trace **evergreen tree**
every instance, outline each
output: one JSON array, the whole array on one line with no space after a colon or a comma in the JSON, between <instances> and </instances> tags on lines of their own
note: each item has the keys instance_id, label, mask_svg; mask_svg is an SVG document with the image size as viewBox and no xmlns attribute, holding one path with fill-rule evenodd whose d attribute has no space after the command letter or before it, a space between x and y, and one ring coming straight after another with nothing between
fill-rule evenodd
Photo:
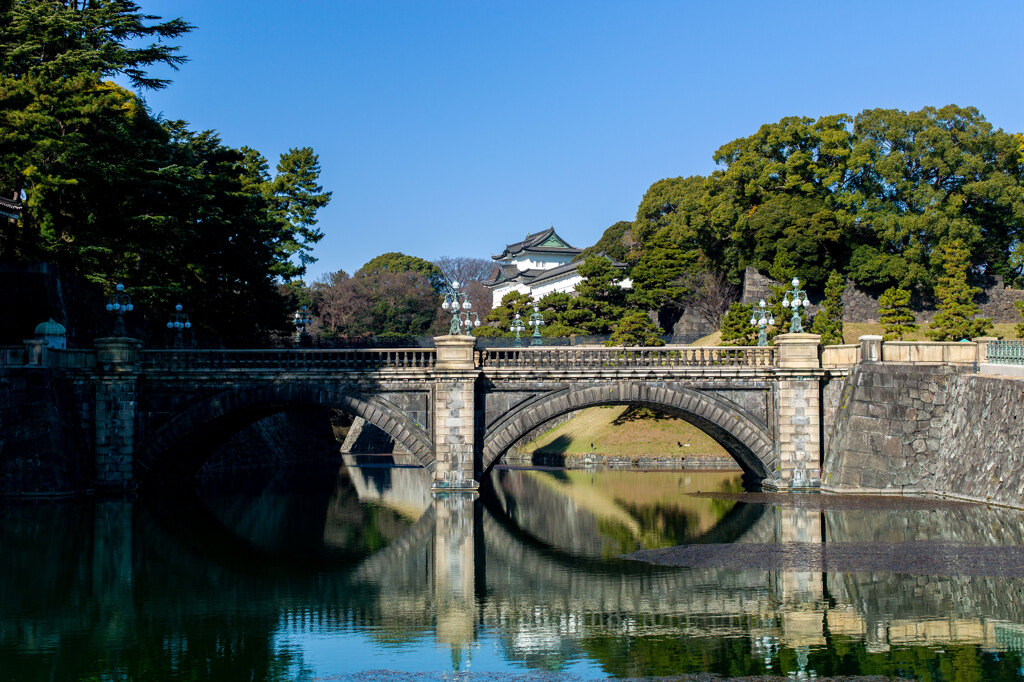
<instances>
[{"instance_id":1,"label":"evergreen tree","mask_svg":"<svg viewBox=\"0 0 1024 682\"><path fill-rule=\"evenodd\" d=\"M945 240L940 246L943 274L939 278L935 287L938 312L933 319L928 332L929 337L938 341L969 339L983 335L993 325L989 319L973 319L979 310L974 299L981 290L968 284L968 272L970 265L970 254L963 240L959 239Z\"/></svg>"},{"instance_id":2,"label":"evergreen tree","mask_svg":"<svg viewBox=\"0 0 1024 682\"><path fill-rule=\"evenodd\" d=\"M318 182L321 171L318 156L310 147L290 149L282 154L276 168L277 174L270 185L269 193L273 200L275 214L282 224L281 235L275 240L280 253L278 273L286 278L303 275L308 264L316 261L309 253L313 245L320 241L324 235L322 231L316 228L318 211L329 203L333 193L326 192ZM298 265L291 263L289 258L298 255Z\"/></svg>"},{"instance_id":3,"label":"evergreen tree","mask_svg":"<svg viewBox=\"0 0 1024 682\"><path fill-rule=\"evenodd\" d=\"M526 328L525 314L532 305L533 301L530 295L516 291L512 291L502 296L501 305L492 309L483 321L482 326L478 329L483 329L487 324L504 332L502 336L511 336L511 324L516 314L520 315ZM491 332L483 332L480 336L495 335Z\"/></svg>"},{"instance_id":4,"label":"evergreen tree","mask_svg":"<svg viewBox=\"0 0 1024 682\"><path fill-rule=\"evenodd\" d=\"M656 325L647 314L641 311L635 311L626 313L616 325L610 339L606 342L606 346L664 346L664 341L660 338L663 333L662 329Z\"/></svg>"},{"instance_id":5,"label":"evergreen tree","mask_svg":"<svg viewBox=\"0 0 1024 682\"><path fill-rule=\"evenodd\" d=\"M1016 334L1018 339L1024 339L1024 321L1016 324L1015 327ZM1024 317L1024 301L1017 301L1013 304L1019 311L1023 319Z\"/></svg>"},{"instance_id":6,"label":"evergreen tree","mask_svg":"<svg viewBox=\"0 0 1024 682\"><path fill-rule=\"evenodd\" d=\"M723 345L748 346L756 345L758 333L757 328L750 324L753 309L753 305L736 302L731 305L727 313L723 316L721 324L721 340Z\"/></svg>"},{"instance_id":7,"label":"evergreen tree","mask_svg":"<svg viewBox=\"0 0 1024 682\"><path fill-rule=\"evenodd\" d=\"M838 272L833 271L828 278L825 289L825 298L819 311L813 320L812 332L821 336L820 345L837 345L844 343L843 328L843 319L844 309L842 295L845 288L845 280Z\"/></svg>"},{"instance_id":8,"label":"evergreen tree","mask_svg":"<svg viewBox=\"0 0 1024 682\"><path fill-rule=\"evenodd\" d=\"M625 310L625 302L626 292L620 286L622 273L612 265L609 259L603 256L595 256L585 260L578 268L578 272L584 279L576 285L577 295L570 303L564 315L564 321L567 326L578 329L587 334L597 335L610 333L616 321L620 319Z\"/></svg>"},{"instance_id":9,"label":"evergreen tree","mask_svg":"<svg viewBox=\"0 0 1024 682\"><path fill-rule=\"evenodd\" d=\"M902 340L910 333L916 330L915 317L910 307L911 294L909 290L890 287L879 297L879 319L883 329L883 340Z\"/></svg>"}]
</instances>

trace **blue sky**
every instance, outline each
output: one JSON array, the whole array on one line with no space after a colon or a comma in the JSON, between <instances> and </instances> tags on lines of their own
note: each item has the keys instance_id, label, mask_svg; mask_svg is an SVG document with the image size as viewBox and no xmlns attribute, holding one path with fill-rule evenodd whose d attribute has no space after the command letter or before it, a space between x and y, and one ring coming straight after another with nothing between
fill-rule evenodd
<instances>
[{"instance_id":1,"label":"blue sky","mask_svg":"<svg viewBox=\"0 0 1024 682\"><path fill-rule=\"evenodd\" d=\"M874 107L910 109L951 103L977 106L996 128L1023 131L1024 2L724 2L422 1L139 0L145 11L166 17L182 16L198 28L179 42L189 59L167 90L144 94L154 112L189 121L195 129L218 129L227 145L256 147L273 162L288 147L312 146L320 156L323 186L334 192L332 204L319 215L325 237L316 248L308 280L338 268L351 272L380 252L399 251L431 259L444 255L487 257L507 243L552 225L575 246L589 246L614 221L632 219L646 188L659 178L710 173L716 148L786 115L852 114Z\"/></svg>"}]
</instances>

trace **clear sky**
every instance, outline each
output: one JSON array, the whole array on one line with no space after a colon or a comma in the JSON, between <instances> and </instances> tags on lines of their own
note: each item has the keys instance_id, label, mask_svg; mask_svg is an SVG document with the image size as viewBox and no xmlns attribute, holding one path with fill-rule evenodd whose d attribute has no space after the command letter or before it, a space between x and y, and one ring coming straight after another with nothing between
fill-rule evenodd
<instances>
[{"instance_id":1,"label":"clear sky","mask_svg":"<svg viewBox=\"0 0 1024 682\"><path fill-rule=\"evenodd\" d=\"M315 249L309 280L337 268L352 272L380 252L399 251L430 259L444 255L486 257L528 233L552 226L575 246L590 246L612 222L632 219L646 188L660 178L710 173L716 148L785 116L848 113L879 107L909 110L952 103L977 106L996 128L1024 131L1024 2L772 1L742 2L513 0L427 1L138 0L145 11L165 17L182 16L198 28L179 42L190 59L164 91L144 94L155 112L189 121L195 129L218 129L227 145L256 147L273 162L289 147L312 146L321 158L323 185L334 193L332 204L319 215L325 237Z\"/></svg>"}]
</instances>

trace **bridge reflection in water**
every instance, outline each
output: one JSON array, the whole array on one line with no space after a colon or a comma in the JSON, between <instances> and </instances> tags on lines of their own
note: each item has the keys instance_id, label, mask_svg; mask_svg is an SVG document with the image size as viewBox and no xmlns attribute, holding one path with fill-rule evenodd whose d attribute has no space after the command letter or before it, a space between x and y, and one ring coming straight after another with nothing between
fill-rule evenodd
<instances>
[{"instance_id":1,"label":"bridge reflection in water","mask_svg":"<svg viewBox=\"0 0 1024 682\"><path fill-rule=\"evenodd\" d=\"M959 680L1016 673L1024 626L1024 570L990 557L1024 544L1022 516L1015 512L933 502L852 501L847 498L751 495L738 490L732 473L670 472L652 473L497 470L481 495L425 495L421 468L365 466L353 460L333 479L309 478L303 494L293 494L295 481L269 480L258 492L149 504L110 501L10 506L1 519L0 659L13 679L131 676L148 677L290 678L375 667L417 670L447 667L493 670L493 641L504 665L622 675L662 675L706 670L726 674L900 672L955 663ZM884 570L900 551L929 555L926 569L916 570L911 556L902 570ZM959 565L965 547L981 553L985 569L970 571ZM327 660L310 642L335 642ZM641 549L649 562L619 558ZM687 546L682 562L671 547ZM651 564L669 559L685 566Z\"/></svg>"}]
</instances>

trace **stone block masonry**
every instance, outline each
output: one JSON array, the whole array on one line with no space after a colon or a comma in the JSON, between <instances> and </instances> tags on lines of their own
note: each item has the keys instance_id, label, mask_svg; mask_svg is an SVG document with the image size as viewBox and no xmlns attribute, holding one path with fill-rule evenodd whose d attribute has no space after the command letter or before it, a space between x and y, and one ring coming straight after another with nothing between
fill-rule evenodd
<instances>
[{"instance_id":1,"label":"stone block masonry","mask_svg":"<svg viewBox=\"0 0 1024 682\"><path fill-rule=\"evenodd\" d=\"M1024 508L1024 423L1019 410L1024 401L1024 381L975 375L967 368L953 366L885 363L865 363L853 369L843 388L835 423L830 434L823 475L823 489L844 492L926 493Z\"/></svg>"}]
</instances>

